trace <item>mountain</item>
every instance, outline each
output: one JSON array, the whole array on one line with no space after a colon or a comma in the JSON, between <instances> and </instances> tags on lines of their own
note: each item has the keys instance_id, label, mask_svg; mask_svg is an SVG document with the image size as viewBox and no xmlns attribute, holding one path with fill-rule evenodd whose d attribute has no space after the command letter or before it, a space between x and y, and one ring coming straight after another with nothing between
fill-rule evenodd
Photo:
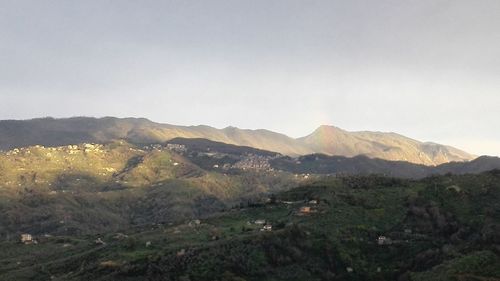
<instances>
[{"instance_id":1,"label":"mountain","mask_svg":"<svg viewBox=\"0 0 500 281\"><path fill-rule=\"evenodd\" d=\"M471 155L452 147L427 142L423 143L395 133L369 132L365 131L361 132L348 132L336 127L323 125L311 134L297 140L316 152L332 155L351 157L362 155L372 158L376 158L397 161L404 161L427 165L435 165L455 161L466 161L475 158Z\"/></svg>"},{"instance_id":2,"label":"mountain","mask_svg":"<svg viewBox=\"0 0 500 281\"><path fill-rule=\"evenodd\" d=\"M218 129L207 126L179 126L155 123L143 118L118 118L110 117L98 118L76 117L65 119L46 118L27 120L12 120L0 121L0 149L6 150L18 147L34 145L55 146L82 143L104 143L122 139L132 143L141 144L161 143L174 138L202 138L226 143L253 147L282 153L288 155L301 155L314 152L300 144L296 140L281 134L265 130L246 130L230 127L223 129Z\"/></svg>"},{"instance_id":3,"label":"mountain","mask_svg":"<svg viewBox=\"0 0 500 281\"><path fill-rule=\"evenodd\" d=\"M75 117L77 118L60 119L48 118L25 120L12 120L0 121L0 149L6 150L18 147L34 145L57 146L87 142L96 143L106 143L122 139L135 144L142 144L161 143L176 138L201 138L241 146L247 146L270 151L278 152L285 155L296 156L318 153L329 155L352 157L362 155L372 158L407 162L428 165L437 165L454 161L467 161L476 157L452 147L431 143L424 143L393 133L367 132L350 132L331 126L321 126L314 132L306 137L295 139L282 134L266 130L248 130L229 127L222 129L218 129L207 126L179 126L155 123L143 118L126 118L122 119L110 117L100 118Z\"/></svg>"}]
</instances>

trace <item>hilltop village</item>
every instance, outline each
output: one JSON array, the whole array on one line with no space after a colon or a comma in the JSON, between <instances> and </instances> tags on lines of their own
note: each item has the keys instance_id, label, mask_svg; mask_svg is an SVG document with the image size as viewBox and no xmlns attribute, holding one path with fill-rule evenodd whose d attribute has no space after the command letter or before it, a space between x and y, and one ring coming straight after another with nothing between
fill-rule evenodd
<instances>
[{"instance_id":1,"label":"hilltop village","mask_svg":"<svg viewBox=\"0 0 500 281\"><path fill-rule=\"evenodd\" d=\"M204 157L218 159L222 161L220 164L214 164L211 168L226 170L235 169L248 170L267 171L271 172L275 170L271 166L270 161L283 156L279 154L269 155L260 155L252 153L246 153L239 155L231 154L217 151L210 148L206 148L206 151L201 152L199 151L194 152L189 150L187 146L182 144L173 144L169 143L164 146L170 150L190 158L197 157ZM229 159L231 163L223 163L224 159Z\"/></svg>"}]
</instances>

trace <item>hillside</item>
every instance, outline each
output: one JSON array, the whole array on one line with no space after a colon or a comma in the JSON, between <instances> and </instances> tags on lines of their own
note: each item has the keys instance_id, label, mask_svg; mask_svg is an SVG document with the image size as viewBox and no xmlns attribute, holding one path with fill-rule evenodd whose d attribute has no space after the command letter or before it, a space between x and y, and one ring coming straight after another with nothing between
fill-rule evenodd
<instances>
[{"instance_id":1,"label":"hillside","mask_svg":"<svg viewBox=\"0 0 500 281\"><path fill-rule=\"evenodd\" d=\"M105 145L88 143L56 147L32 146L0 153L0 211L3 215L0 219L0 236L26 231L39 233L76 234L91 233L145 223L173 222L184 219L202 217L279 191L286 190L298 184L326 176L366 175L377 174L405 178L422 178L430 175L452 173L456 174L477 173L500 168L500 159L491 157L481 157L471 162L451 163L433 167L402 162L389 161L359 156L352 158L316 154L292 158L273 152L199 139L186 139L176 138L162 145L137 146L123 141L113 142Z\"/></svg>"},{"instance_id":2,"label":"hillside","mask_svg":"<svg viewBox=\"0 0 500 281\"><path fill-rule=\"evenodd\" d=\"M338 156L330 156L322 154L312 154L295 158L283 157L272 160L271 163L272 167L279 170L283 170L297 174L316 174L339 175L362 175L377 174L403 178L408 178L417 179L435 175L441 175L449 173L454 174L471 174L480 173L496 169L500 169L500 158L483 156L471 161L463 162L456 162L448 163L436 166L429 166L401 161L391 161L369 158L365 156L348 157Z\"/></svg>"},{"instance_id":3,"label":"hillside","mask_svg":"<svg viewBox=\"0 0 500 281\"><path fill-rule=\"evenodd\" d=\"M103 145L90 143L57 147L32 146L0 153L0 213L0 237L6 237L10 234L25 231L36 233L63 234L84 234L148 223L173 222L189 218L202 217L248 200L258 198L267 193L288 189L301 181L289 173L272 170L267 161L277 154L250 148L238 148L222 144L223 152L217 152L215 144L213 153L202 148L186 149L185 145L171 144L139 147L120 141ZM216 161L224 161L224 165L214 166Z\"/></svg>"},{"instance_id":4,"label":"hillside","mask_svg":"<svg viewBox=\"0 0 500 281\"><path fill-rule=\"evenodd\" d=\"M420 164L429 165L437 165L449 162L466 161L475 158L471 155L452 147L431 143L424 143L393 133L369 132L348 132L339 128L331 126L322 126L310 135L299 139L299 142L303 143L314 151L329 155L352 157L360 155L364 155L371 158L376 158L395 161L403 161Z\"/></svg>"},{"instance_id":5,"label":"hillside","mask_svg":"<svg viewBox=\"0 0 500 281\"><path fill-rule=\"evenodd\" d=\"M362 155L372 158L378 158L386 160L405 161L417 164L432 165L437 165L454 161L464 161L471 160L475 156L451 147L437 144L420 142L392 133L362 132L349 132L330 126L322 126L310 135L299 139L294 139L285 135L266 130L245 130L232 127L218 129L207 126L178 126L155 123L145 119L128 118L122 119L110 117L98 119L94 118L78 117L77 118L61 119L46 118L21 121L13 120L0 121L0 149L5 150L35 145L58 146L79 143L106 143L122 139L135 144L144 144L161 143L176 138L202 138L234 145L245 146L276 152L291 156L297 156L318 153L329 155L352 157Z\"/></svg>"},{"instance_id":6,"label":"hillside","mask_svg":"<svg viewBox=\"0 0 500 281\"><path fill-rule=\"evenodd\" d=\"M34 236L38 243L24 244L12 241L0 242L0 280L63 280L67 281L100 280L256 281L307 280L315 281L332 280L406 280L411 281L498 280L500 276L500 185L500 174L496 171L477 175L432 177L417 182L377 176L330 178L304 184L297 188L278 193L266 203L248 203L202 219L169 224L145 225L141 227L124 227L119 230L84 236L78 235Z\"/></svg>"}]
</instances>

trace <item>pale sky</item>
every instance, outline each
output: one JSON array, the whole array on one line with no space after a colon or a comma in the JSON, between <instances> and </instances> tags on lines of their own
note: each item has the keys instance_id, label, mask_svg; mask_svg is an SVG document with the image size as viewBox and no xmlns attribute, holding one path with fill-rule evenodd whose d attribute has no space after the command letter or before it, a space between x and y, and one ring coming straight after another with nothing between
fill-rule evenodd
<instances>
[{"instance_id":1,"label":"pale sky","mask_svg":"<svg viewBox=\"0 0 500 281\"><path fill-rule=\"evenodd\" d=\"M322 124L330 124L349 130L393 131L416 139L453 145L476 154L500 155L500 0L301 0L226 0L130 1L0 0L0 119L22 119L47 116L59 117L90 116L145 117L157 122L185 125L205 124L217 127L265 128L297 137L306 135Z\"/></svg>"}]
</instances>

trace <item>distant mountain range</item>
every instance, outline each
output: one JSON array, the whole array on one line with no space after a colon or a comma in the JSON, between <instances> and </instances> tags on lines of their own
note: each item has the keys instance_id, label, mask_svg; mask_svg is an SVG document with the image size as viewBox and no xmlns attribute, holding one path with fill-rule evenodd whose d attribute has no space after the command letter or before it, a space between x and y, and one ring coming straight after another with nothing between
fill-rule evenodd
<instances>
[{"instance_id":1,"label":"distant mountain range","mask_svg":"<svg viewBox=\"0 0 500 281\"><path fill-rule=\"evenodd\" d=\"M116 118L112 117L98 118L77 117L64 119L44 118L28 120L10 120L0 121L0 149L5 150L33 145L55 146L82 143L106 143L121 139L136 144L145 144L162 143L175 138L201 138L235 145L251 147L275 152L294 157L317 153L333 156L339 156L352 157L361 155L373 158L396 161L404 161L416 164L431 165L439 165L444 163L469 161L477 157L468 153L449 146L415 140L393 133L371 132L349 132L333 126L321 126L310 135L296 139L268 130L248 130L231 127L220 129L207 126L180 126L156 123L143 118Z\"/></svg>"}]
</instances>

